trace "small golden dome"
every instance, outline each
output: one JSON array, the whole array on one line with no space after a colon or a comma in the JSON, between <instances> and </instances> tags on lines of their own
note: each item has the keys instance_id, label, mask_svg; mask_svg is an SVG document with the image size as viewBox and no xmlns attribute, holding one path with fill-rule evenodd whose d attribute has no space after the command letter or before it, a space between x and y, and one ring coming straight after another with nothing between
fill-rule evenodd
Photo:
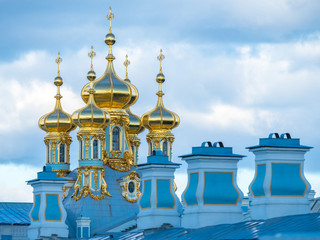
<instances>
[{"instance_id":1,"label":"small golden dome","mask_svg":"<svg viewBox=\"0 0 320 240\"><path fill-rule=\"evenodd\" d=\"M115 58L112 53L112 46L115 42L115 38L111 31L111 19L114 17L110 10L109 15L106 17L109 21L109 32L105 38L105 42L109 47L109 52L106 58L108 61L107 67L104 73L100 78L96 79L93 83L93 89L95 90L94 97L95 102L98 107L105 109L112 108L125 109L133 104L137 101L138 97L138 92L135 86L130 83L123 80L116 74L114 69L113 62ZM89 95L88 91L90 87L89 83L83 87L81 94L83 101L88 103Z\"/></svg>"},{"instance_id":2,"label":"small golden dome","mask_svg":"<svg viewBox=\"0 0 320 240\"><path fill-rule=\"evenodd\" d=\"M91 47L91 51L88 55L91 59L91 66L90 70L87 75L87 77L90 82L90 89L88 90L89 96L89 98L86 106L76 111L72 114L72 118L75 124L81 128L103 128L107 126L109 124L110 120L110 116L108 112L103 110L97 106L94 100L93 93L94 95L94 89L92 88L92 84L96 77L95 73L93 70L92 62L92 58L95 56L95 52L93 51L93 47Z\"/></svg>"},{"instance_id":3,"label":"small golden dome","mask_svg":"<svg viewBox=\"0 0 320 240\"><path fill-rule=\"evenodd\" d=\"M67 133L75 129L77 127L76 126L73 122L71 117L68 113L64 112L61 105L61 101L60 101L62 97L60 94L60 87L63 83L63 81L60 75L59 66L62 60L60 57L60 53L58 53L58 59L57 57L56 62L58 65L58 72L57 76L54 81L54 83L57 87L57 93L55 96L56 100L56 104L55 105L54 110L49 113L42 116L39 120L39 126L40 128L48 133L51 132L60 132Z\"/></svg>"},{"instance_id":4,"label":"small golden dome","mask_svg":"<svg viewBox=\"0 0 320 240\"><path fill-rule=\"evenodd\" d=\"M129 128L128 133L131 134L138 134L144 131L145 128L143 126L140 117L139 117L131 112L130 108L127 108L126 111L129 115Z\"/></svg>"},{"instance_id":5,"label":"small golden dome","mask_svg":"<svg viewBox=\"0 0 320 240\"><path fill-rule=\"evenodd\" d=\"M156 80L159 84L159 91L157 92L158 98L157 104L155 108L152 110L146 113L141 117L143 126L151 131L156 130L171 130L179 125L180 121L180 120L179 116L175 113L169 110L164 107L163 100L162 98L164 94L162 91L162 84L165 80L165 76L162 72L162 60L164 59L164 55L162 54L162 50L160 50L160 56L159 54L158 59L160 62L160 71L156 78Z\"/></svg>"}]
</instances>

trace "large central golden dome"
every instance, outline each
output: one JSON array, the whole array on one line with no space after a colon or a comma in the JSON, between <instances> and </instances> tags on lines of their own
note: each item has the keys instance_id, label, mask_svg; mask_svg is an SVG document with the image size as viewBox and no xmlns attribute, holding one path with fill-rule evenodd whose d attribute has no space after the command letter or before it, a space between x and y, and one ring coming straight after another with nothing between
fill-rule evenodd
<instances>
[{"instance_id":1,"label":"large central golden dome","mask_svg":"<svg viewBox=\"0 0 320 240\"><path fill-rule=\"evenodd\" d=\"M114 108L121 109L125 109L131 106L137 101L138 97L138 91L136 87L130 83L123 80L116 74L114 69L113 62L115 58L112 53L112 46L116 41L114 36L111 31L111 23L109 26L109 33L105 37L104 41L109 47L109 52L106 58L108 60L108 64L104 74L93 82L93 87L95 92L94 97L96 103L98 107L106 109ZM87 103L89 96L88 91L90 87L88 82L83 88L81 94L83 100Z\"/></svg>"}]
</instances>

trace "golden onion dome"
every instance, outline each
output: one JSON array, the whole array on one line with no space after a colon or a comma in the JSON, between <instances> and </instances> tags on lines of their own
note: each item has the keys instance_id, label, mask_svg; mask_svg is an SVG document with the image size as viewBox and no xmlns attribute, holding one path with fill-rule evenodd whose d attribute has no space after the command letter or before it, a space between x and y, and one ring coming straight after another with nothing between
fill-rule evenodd
<instances>
[{"instance_id":1,"label":"golden onion dome","mask_svg":"<svg viewBox=\"0 0 320 240\"><path fill-rule=\"evenodd\" d=\"M92 59L95 55L95 52L93 51L93 47L91 47L91 51L88 55L91 59L91 67L87 75L88 80L90 81L89 84L91 84L89 91L88 89L89 94L89 98L87 103L86 106L76 111L72 114L72 118L75 124L81 128L104 128L110 121L110 116L108 112L103 110L97 106L94 100L93 93L94 95L94 89L92 88L92 84L96 77L96 75L94 71L93 70Z\"/></svg>"},{"instance_id":2,"label":"golden onion dome","mask_svg":"<svg viewBox=\"0 0 320 240\"><path fill-rule=\"evenodd\" d=\"M137 101L138 97L138 92L135 86L130 83L123 80L116 74L114 69L113 62L115 58L112 53L112 46L116 41L115 37L111 31L111 20L114 16L111 12L111 7L107 18L109 21L109 33L105 37L105 42L109 47L109 52L106 58L108 62L107 67L104 73L100 78L96 79L93 83L93 87L95 91L94 95L94 99L98 107L105 109L112 108L125 109L133 104ZM83 88L81 93L82 99L88 103L89 95L88 91L90 87L90 84L86 84Z\"/></svg>"},{"instance_id":3,"label":"golden onion dome","mask_svg":"<svg viewBox=\"0 0 320 240\"><path fill-rule=\"evenodd\" d=\"M126 110L129 116L129 128L128 133L131 134L137 134L141 133L145 129L142 125L141 118L131 112L130 108L128 107ZM124 81L129 83L131 82L129 78L128 77L128 73L127 69L130 62L128 59L128 55L126 55L126 59L124 63L123 63L126 68L126 77L124 80Z\"/></svg>"},{"instance_id":4,"label":"golden onion dome","mask_svg":"<svg viewBox=\"0 0 320 240\"><path fill-rule=\"evenodd\" d=\"M152 110L146 113L141 117L143 126L151 131L156 130L171 130L179 125L180 121L180 120L179 116L175 113L165 108L163 102L163 96L164 94L162 90L162 84L165 80L165 76L162 72L162 60L164 59L164 55L162 54L162 50L160 50L160 56L159 54L158 59L160 62L160 71L156 78L156 80L159 84L159 89L157 93L158 99L156 107Z\"/></svg>"},{"instance_id":5,"label":"golden onion dome","mask_svg":"<svg viewBox=\"0 0 320 240\"><path fill-rule=\"evenodd\" d=\"M63 81L60 75L59 64L60 64L62 60L60 57L60 53L58 53L58 59L57 57L56 62L58 65L58 72L57 76L54 81L54 83L57 87L57 93L55 96L56 100L56 104L55 105L54 110L49 113L42 116L39 120L39 127L43 130L48 133L51 132L55 132L68 133L76 128L76 126L73 122L71 116L67 113L63 111L61 104L61 99L62 97L60 93L60 87L63 83Z\"/></svg>"}]
</instances>

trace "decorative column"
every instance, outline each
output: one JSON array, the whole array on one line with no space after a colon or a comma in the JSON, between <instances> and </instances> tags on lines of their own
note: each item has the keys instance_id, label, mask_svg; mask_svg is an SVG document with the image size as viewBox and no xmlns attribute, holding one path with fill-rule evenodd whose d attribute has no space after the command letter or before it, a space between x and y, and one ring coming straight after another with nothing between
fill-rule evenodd
<instances>
[{"instance_id":1,"label":"decorative column","mask_svg":"<svg viewBox=\"0 0 320 240\"><path fill-rule=\"evenodd\" d=\"M239 222L243 220L242 215L241 202L242 204L243 194L237 185L237 163L245 156L232 153L232 147L224 147L221 142L213 143L209 142L205 142L199 147L192 147L192 154L181 156L182 160L186 161L188 165L188 184L182 196L184 211L181 221L182 227L189 228L199 228L211 225L222 224L229 224Z\"/></svg>"},{"instance_id":2,"label":"decorative column","mask_svg":"<svg viewBox=\"0 0 320 240\"><path fill-rule=\"evenodd\" d=\"M168 156L163 155L162 151L155 151L154 155L147 157L147 163L138 165L137 169L142 175L142 186L143 192L139 200L139 211L137 221L138 229L158 228L165 224L170 224L174 227L180 227L180 215L179 210L181 207L180 202L174 191L174 170L179 167L180 164L169 162Z\"/></svg>"},{"instance_id":3,"label":"decorative column","mask_svg":"<svg viewBox=\"0 0 320 240\"><path fill-rule=\"evenodd\" d=\"M57 172L52 171L50 166L45 166L43 172L39 172L37 179L32 180L28 181L28 185L30 185L33 187L33 191L34 201L32 209L30 213L31 223L28 229L28 239L36 239L49 238L54 235L59 238L68 238L69 232L68 227L65 222L67 216L66 212L62 203L62 186L69 181L65 178L57 178Z\"/></svg>"},{"instance_id":4,"label":"decorative column","mask_svg":"<svg viewBox=\"0 0 320 240\"><path fill-rule=\"evenodd\" d=\"M258 146L248 147L249 151L253 152L255 156L255 163L256 167L255 176L249 187L250 196L249 212L253 219L265 219L282 216L301 214L305 214L310 212L309 202L308 197L311 187L304 175L304 154L311 149L311 147L300 145L300 140L291 138L289 133L280 134L276 133L271 133L268 138L260 138Z\"/></svg>"}]
</instances>

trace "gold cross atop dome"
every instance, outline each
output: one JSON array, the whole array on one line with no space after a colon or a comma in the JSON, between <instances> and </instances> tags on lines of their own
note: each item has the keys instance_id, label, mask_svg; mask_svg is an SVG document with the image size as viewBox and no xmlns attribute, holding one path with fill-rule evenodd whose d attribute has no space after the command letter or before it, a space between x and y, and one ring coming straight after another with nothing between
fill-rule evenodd
<instances>
[{"instance_id":1,"label":"gold cross atop dome","mask_svg":"<svg viewBox=\"0 0 320 240\"><path fill-rule=\"evenodd\" d=\"M162 53L162 49L160 49L160 54L157 58L160 62L160 71L162 74L162 62L165 58L165 57Z\"/></svg>"},{"instance_id":2,"label":"gold cross atop dome","mask_svg":"<svg viewBox=\"0 0 320 240\"><path fill-rule=\"evenodd\" d=\"M60 52L58 52L58 56L56 60L54 61L57 63L58 69L58 76L60 76L60 71L59 66L62 61L62 58L60 58Z\"/></svg>"},{"instance_id":3,"label":"gold cross atop dome","mask_svg":"<svg viewBox=\"0 0 320 240\"><path fill-rule=\"evenodd\" d=\"M91 50L89 54L88 52L88 55L91 59L91 66L90 70L93 70L93 57L97 55L96 54L93 50L93 46L91 46Z\"/></svg>"},{"instance_id":4,"label":"gold cross atop dome","mask_svg":"<svg viewBox=\"0 0 320 240\"><path fill-rule=\"evenodd\" d=\"M109 33L111 33L111 19L115 18L114 17L114 15L111 11L111 7L109 7L109 13L106 17L109 21Z\"/></svg>"},{"instance_id":5,"label":"gold cross atop dome","mask_svg":"<svg viewBox=\"0 0 320 240\"><path fill-rule=\"evenodd\" d=\"M130 61L128 59L128 55L126 55L126 59L123 64L124 64L124 65L126 68L126 79L128 79L128 72L127 69L129 64L130 66Z\"/></svg>"}]
</instances>

